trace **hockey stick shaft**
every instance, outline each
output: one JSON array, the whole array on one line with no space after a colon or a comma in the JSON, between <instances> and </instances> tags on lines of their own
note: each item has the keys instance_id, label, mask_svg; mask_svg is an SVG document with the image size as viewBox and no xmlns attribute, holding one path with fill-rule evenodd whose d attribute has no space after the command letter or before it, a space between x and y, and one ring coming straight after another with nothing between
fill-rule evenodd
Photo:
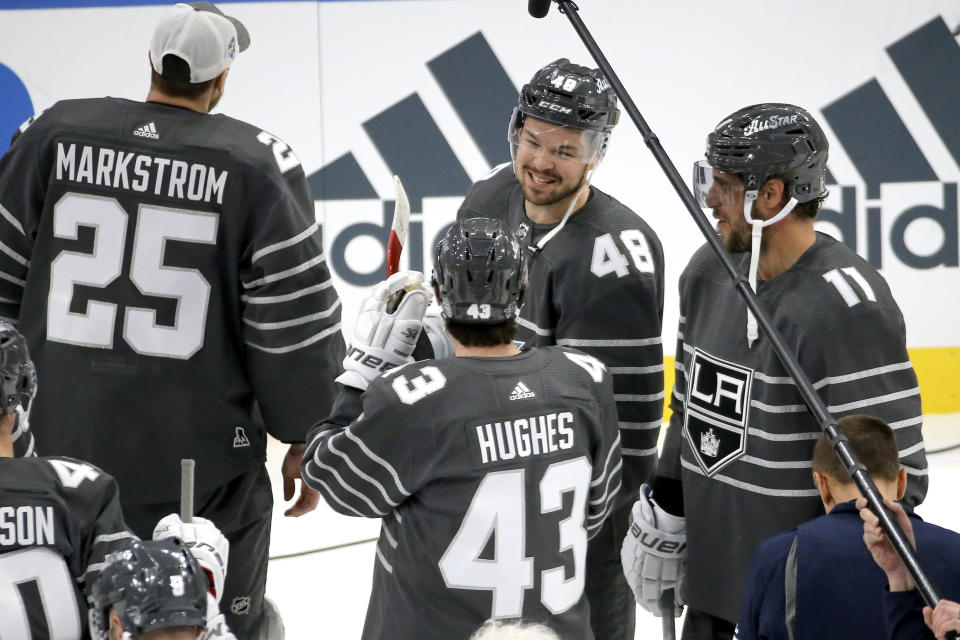
<instances>
[{"instance_id":1,"label":"hockey stick shaft","mask_svg":"<svg viewBox=\"0 0 960 640\"><path fill-rule=\"evenodd\" d=\"M643 139L708 243L733 281L735 287L767 336L779 359L794 381L806 404L816 420L831 442L839 458L879 519L882 527L893 547L913 577L928 606L935 607L939 598L932 584L923 571L911 546L890 513L883 506L882 499L875 485L845 437L841 433L822 400L777 331L765 310L761 306L746 277L738 271L690 190L628 93L578 14L579 8L570 0L554 0L562 13L566 16L620 100L621 104L635 124Z\"/></svg>"},{"instance_id":2,"label":"hockey stick shaft","mask_svg":"<svg viewBox=\"0 0 960 640\"><path fill-rule=\"evenodd\" d=\"M181 459L181 476L180 499L180 518L185 523L191 523L194 511L194 489L195 461L192 459Z\"/></svg>"},{"instance_id":3,"label":"hockey stick shaft","mask_svg":"<svg viewBox=\"0 0 960 640\"><path fill-rule=\"evenodd\" d=\"M674 589L667 589L662 594L660 600L660 609L662 625L662 636L664 640L676 640L676 634L674 614L675 605L674 604Z\"/></svg>"}]
</instances>

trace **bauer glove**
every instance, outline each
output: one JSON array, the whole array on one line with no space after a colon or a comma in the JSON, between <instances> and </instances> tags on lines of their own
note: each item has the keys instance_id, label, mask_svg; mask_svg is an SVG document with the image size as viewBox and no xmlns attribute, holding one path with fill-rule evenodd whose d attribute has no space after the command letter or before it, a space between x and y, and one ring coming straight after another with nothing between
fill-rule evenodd
<instances>
[{"instance_id":1,"label":"bauer glove","mask_svg":"<svg viewBox=\"0 0 960 640\"><path fill-rule=\"evenodd\" d=\"M412 361L410 357L415 347L421 330L424 314L432 295L423 283L423 275L415 271L404 271L395 274L375 287L370 295L363 303L357 318L351 343L343 362L344 372L335 380L346 386L366 391L370 382L384 372Z\"/></svg>"},{"instance_id":2,"label":"bauer glove","mask_svg":"<svg viewBox=\"0 0 960 640\"><path fill-rule=\"evenodd\" d=\"M650 486L644 484L641 488L639 499L633 506L628 531L621 548L621 560L625 577L635 596L637 603L657 617L661 617L660 602L661 593L669 589L674 589L676 602L674 617L678 617L682 611L682 604L680 600L680 588L686 569L686 545L685 518L671 515L663 510L652 498Z\"/></svg>"}]
</instances>

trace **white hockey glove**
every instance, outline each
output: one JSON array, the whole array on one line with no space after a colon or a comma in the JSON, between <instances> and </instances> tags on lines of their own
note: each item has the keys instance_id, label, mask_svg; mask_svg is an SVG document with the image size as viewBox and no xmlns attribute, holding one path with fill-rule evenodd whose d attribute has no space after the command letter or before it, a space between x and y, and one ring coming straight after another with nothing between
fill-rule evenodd
<instances>
[{"instance_id":1,"label":"white hockey glove","mask_svg":"<svg viewBox=\"0 0 960 640\"><path fill-rule=\"evenodd\" d=\"M659 601L662 593L668 589L674 589L675 597L674 617L678 617L682 611L682 604L680 600L680 589L686 569L686 545L685 518L668 514L652 499L650 486L643 484L638 501L633 505L629 528L621 549L621 560L626 580L634 593L636 601L648 611L660 618L661 614Z\"/></svg>"},{"instance_id":2,"label":"white hockey glove","mask_svg":"<svg viewBox=\"0 0 960 640\"><path fill-rule=\"evenodd\" d=\"M436 305L431 305L427 310L423 319L423 329L429 339L434 355L434 359L442 359L454 357L454 346L452 340L446 333L440 307Z\"/></svg>"},{"instance_id":3,"label":"white hockey glove","mask_svg":"<svg viewBox=\"0 0 960 640\"><path fill-rule=\"evenodd\" d=\"M160 540L172 537L179 538L191 552L210 579L213 594L218 604L222 593L229 553L229 542L212 521L199 517L193 517L191 523L184 523L175 512L160 519L153 532L153 540Z\"/></svg>"},{"instance_id":4,"label":"white hockey glove","mask_svg":"<svg viewBox=\"0 0 960 640\"><path fill-rule=\"evenodd\" d=\"M218 604L215 598L210 594L208 594L207 603L207 622L205 628L199 636L197 640L237 640L236 636L232 633L225 620L225 616L219 610Z\"/></svg>"},{"instance_id":5,"label":"white hockey glove","mask_svg":"<svg viewBox=\"0 0 960 640\"><path fill-rule=\"evenodd\" d=\"M385 281L378 284L362 305L356 321L351 343L343 362L345 371L335 380L346 386L365 390L371 381L386 371L412 361L410 357L415 347L421 330L423 316L432 295L423 284L423 275L415 271L397 272ZM399 305L394 301L399 297Z\"/></svg>"}]
</instances>

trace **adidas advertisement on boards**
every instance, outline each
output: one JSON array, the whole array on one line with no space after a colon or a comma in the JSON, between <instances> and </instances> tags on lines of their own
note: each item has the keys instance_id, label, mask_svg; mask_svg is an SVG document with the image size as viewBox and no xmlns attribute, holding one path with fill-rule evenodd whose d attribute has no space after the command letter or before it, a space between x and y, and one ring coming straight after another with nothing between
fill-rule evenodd
<instances>
[{"instance_id":1,"label":"adidas advertisement on boards","mask_svg":"<svg viewBox=\"0 0 960 640\"><path fill-rule=\"evenodd\" d=\"M772 2L759 12L704 0L679 5L585 0L579 4L582 16L682 175L703 153L705 136L722 117L743 105L769 101L793 102L810 110L823 124L831 144L828 181L831 193L817 227L843 240L883 272L904 312L910 348L937 351L960 347L954 318L960 311L960 297L936 293L960 290L957 184L960 180L960 127L951 100L960 87L960 46L952 32L960 22L960 6L954 0L809 2L802 7ZM536 22L518 0L401 0L372 2L343 2L235 3L230 10L250 27L253 46L237 58L219 111L256 124L290 145L300 158L313 190L330 268L344 302L345 332L369 286L382 278L393 200L392 174L401 176L411 203L411 226L401 266L430 271L430 246L452 220L467 187L509 157L505 127L519 88L541 65L560 57L594 65L566 19L555 11ZM84 9L9 10L10 0L0 0L0 125L8 129L61 98L101 95L143 99L149 71L145 54L152 27L165 7L149 5L99 7L91 0ZM665 335L677 324L676 280L701 239L628 117L623 116L593 183L640 213L660 235L666 259ZM79 56L86 58L82 74L61 63ZM39 29L48 34L41 44L22 37ZM0 131L0 150L8 137Z\"/></svg>"}]
</instances>

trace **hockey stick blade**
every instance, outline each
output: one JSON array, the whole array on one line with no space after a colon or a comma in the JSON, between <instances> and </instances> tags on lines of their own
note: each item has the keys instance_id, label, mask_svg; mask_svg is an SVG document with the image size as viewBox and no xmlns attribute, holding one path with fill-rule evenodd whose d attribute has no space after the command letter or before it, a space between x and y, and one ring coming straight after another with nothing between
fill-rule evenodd
<instances>
[{"instance_id":1,"label":"hockey stick blade","mask_svg":"<svg viewBox=\"0 0 960 640\"><path fill-rule=\"evenodd\" d=\"M403 247L406 242L409 227L410 215L409 201L399 177L394 174L394 181L396 194L394 211L391 229L387 247L386 274L388 278L399 270L399 262Z\"/></svg>"}]
</instances>

